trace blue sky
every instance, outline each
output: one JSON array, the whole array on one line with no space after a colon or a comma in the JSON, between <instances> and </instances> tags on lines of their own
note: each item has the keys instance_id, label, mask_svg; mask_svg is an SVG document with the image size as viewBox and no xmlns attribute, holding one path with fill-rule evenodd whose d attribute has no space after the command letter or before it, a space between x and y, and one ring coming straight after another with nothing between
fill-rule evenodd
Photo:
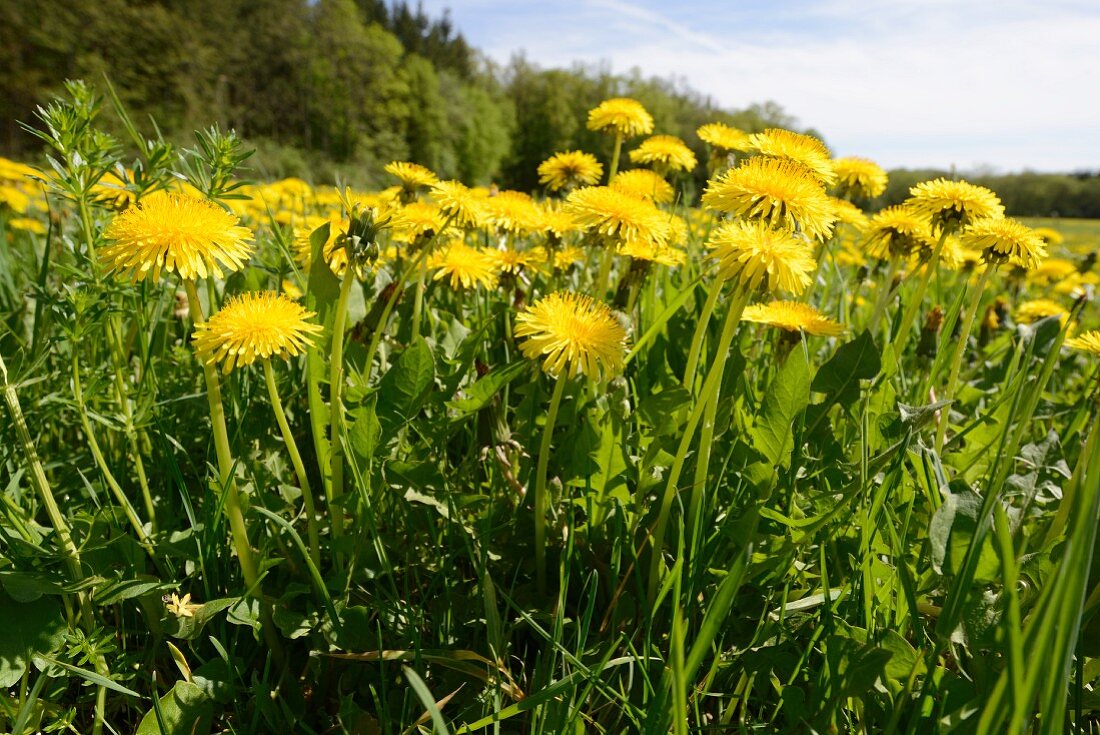
<instances>
[{"instance_id":1,"label":"blue sky","mask_svg":"<svg viewBox=\"0 0 1100 735\"><path fill-rule=\"evenodd\" d=\"M638 66L646 75L679 77L725 106L736 108L772 99L805 124L820 130L837 155L864 155L889 166L1051 170L1100 169L1100 0L878 0L785 0L781 2L613 0L424 0L424 7L434 15L449 7L454 23L472 43L500 63L522 50L528 59L543 66L570 66L572 62L607 63L618 73Z\"/></svg>"}]
</instances>

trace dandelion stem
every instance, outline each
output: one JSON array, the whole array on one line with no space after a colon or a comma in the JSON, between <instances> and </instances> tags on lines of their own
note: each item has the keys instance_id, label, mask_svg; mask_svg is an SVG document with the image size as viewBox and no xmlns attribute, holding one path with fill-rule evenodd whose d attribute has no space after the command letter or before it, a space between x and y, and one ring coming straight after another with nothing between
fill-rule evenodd
<instances>
[{"instance_id":1,"label":"dandelion stem","mask_svg":"<svg viewBox=\"0 0 1100 735\"><path fill-rule=\"evenodd\" d=\"M343 493L343 443L344 417L342 394L344 377L343 358L347 305L352 284L355 280L355 268L349 263L344 274L334 316L330 363L330 469L329 502L333 537L338 538L343 535L344 521L343 511L336 503Z\"/></svg>"},{"instance_id":2,"label":"dandelion stem","mask_svg":"<svg viewBox=\"0 0 1100 735\"><path fill-rule=\"evenodd\" d=\"M7 367L2 355L0 355L0 379L2 379L5 399L30 472L31 482L44 506L60 545L72 582L78 583L84 580L79 551L73 540L71 531L52 492L25 420L14 386L10 384ZM83 628L90 636L96 628L92 606L87 589L76 593ZM106 688L100 685L97 690L95 713L92 732L97 735L103 731L106 703ZM110 673L104 656L97 652L92 656L95 669L100 676L108 677Z\"/></svg>"},{"instance_id":3,"label":"dandelion stem","mask_svg":"<svg viewBox=\"0 0 1100 735\"><path fill-rule=\"evenodd\" d=\"M967 307L958 337L955 341L948 379L942 399L948 401L953 400L961 368L963 357L983 294L992 276L997 269L997 265L990 263L984 270L977 285L970 294L970 302ZM946 431L949 420L950 406L945 406L942 411L937 430L935 446L937 452L942 452Z\"/></svg>"},{"instance_id":4,"label":"dandelion stem","mask_svg":"<svg viewBox=\"0 0 1100 735\"><path fill-rule=\"evenodd\" d=\"M92 456L105 481L138 537L140 544L152 557L154 553L148 536L132 504L122 489L106 462L87 413L79 370L79 359L78 354L74 349L71 356L73 388L74 398L81 423Z\"/></svg>"},{"instance_id":5,"label":"dandelion stem","mask_svg":"<svg viewBox=\"0 0 1100 735\"><path fill-rule=\"evenodd\" d=\"M652 551L648 584L648 597L651 602L655 599L661 568L662 550L672 504L678 490L678 483L688 451L711 396L717 397L728 352L737 328L741 314L752 290L744 288L734 298L734 303L726 315L715 358L707 375L700 393L694 404L671 467L659 510L651 545ZM701 497L696 502L701 502Z\"/></svg>"},{"instance_id":6,"label":"dandelion stem","mask_svg":"<svg viewBox=\"0 0 1100 735\"><path fill-rule=\"evenodd\" d=\"M419 258L419 264L417 268L417 280L413 308L411 329L413 340L420 335L420 323L422 314L425 289L426 269L426 261Z\"/></svg>"},{"instance_id":7,"label":"dandelion stem","mask_svg":"<svg viewBox=\"0 0 1100 735\"><path fill-rule=\"evenodd\" d=\"M900 259L896 256L890 255L884 279L880 282L873 313L868 326L869 331L874 334L881 319L887 303L894 291L894 281L900 268Z\"/></svg>"},{"instance_id":8,"label":"dandelion stem","mask_svg":"<svg viewBox=\"0 0 1100 735\"><path fill-rule=\"evenodd\" d=\"M682 382L690 394L693 386L703 341L712 315L723 286L723 281L716 279L705 302L696 327L690 346L685 370Z\"/></svg>"},{"instance_id":9,"label":"dandelion stem","mask_svg":"<svg viewBox=\"0 0 1100 735\"><path fill-rule=\"evenodd\" d=\"M219 378L213 364L206 361L202 362L219 471L219 484L226 494L225 509L238 559L246 585L259 602L262 628L267 644L278 658L282 658L282 647L275 632L270 607L263 598L261 582L249 539L238 490L233 475L234 464L229 442ZM206 322L194 279L184 279L184 284L193 323L197 325Z\"/></svg>"},{"instance_id":10,"label":"dandelion stem","mask_svg":"<svg viewBox=\"0 0 1100 735\"><path fill-rule=\"evenodd\" d=\"M893 341L896 354L900 356L904 351L912 325L917 316L932 275L937 267L943 247L949 234L949 230L944 227L931 257L927 263L916 289L911 295L898 327L898 332Z\"/></svg>"},{"instance_id":11,"label":"dandelion stem","mask_svg":"<svg viewBox=\"0 0 1100 735\"><path fill-rule=\"evenodd\" d=\"M540 595L546 594L546 552L545 545L546 531L545 527L547 507L546 494L547 473L552 437L567 378L560 376L556 379L541 439L537 463L534 494L534 508L535 550L538 590Z\"/></svg>"},{"instance_id":12,"label":"dandelion stem","mask_svg":"<svg viewBox=\"0 0 1100 735\"><path fill-rule=\"evenodd\" d=\"M319 533L316 509L313 496L303 461L292 432L287 421L275 378L274 369L269 359L263 359L263 368L268 392L280 431L293 465L302 493L302 500L307 519L307 529L311 559L315 565L320 565L320 548Z\"/></svg>"},{"instance_id":13,"label":"dandelion stem","mask_svg":"<svg viewBox=\"0 0 1100 735\"><path fill-rule=\"evenodd\" d=\"M609 169L608 180L609 185L614 179L617 173L619 164L623 139L622 133L616 132L612 157Z\"/></svg>"}]
</instances>

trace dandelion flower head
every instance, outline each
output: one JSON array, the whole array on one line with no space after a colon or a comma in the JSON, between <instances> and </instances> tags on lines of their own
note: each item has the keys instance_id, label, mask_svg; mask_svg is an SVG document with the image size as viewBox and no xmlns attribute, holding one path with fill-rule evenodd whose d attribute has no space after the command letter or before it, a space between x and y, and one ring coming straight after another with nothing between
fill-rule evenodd
<instances>
[{"instance_id":1,"label":"dandelion flower head","mask_svg":"<svg viewBox=\"0 0 1100 735\"><path fill-rule=\"evenodd\" d=\"M828 148L821 141L814 137L778 128L772 128L750 136L750 142L753 149L763 156L792 161L802 165L816 178L824 184L831 184L836 180L836 176Z\"/></svg>"},{"instance_id":2,"label":"dandelion flower head","mask_svg":"<svg viewBox=\"0 0 1100 735\"><path fill-rule=\"evenodd\" d=\"M620 135L627 138L650 134L654 126L653 118L639 101L628 98L612 98L602 102L588 113L587 128L591 130Z\"/></svg>"},{"instance_id":3,"label":"dandelion flower head","mask_svg":"<svg viewBox=\"0 0 1100 735\"><path fill-rule=\"evenodd\" d=\"M800 228L811 237L823 239L830 235L836 218L833 205L821 184L799 163L780 159L753 157L734 169L729 170L710 182L702 198L703 204L710 209L736 215L743 218L761 220L772 226L789 230Z\"/></svg>"},{"instance_id":4,"label":"dandelion flower head","mask_svg":"<svg viewBox=\"0 0 1100 735\"><path fill-rule=\"evenodd\" d=\"M537 301L517 316L515 334L517 338L525 338L519 347L526 357L533 360L542 359L542 370L555 377L584 375L597 379L610 377L623 369L627 337L626 330L607 305L588 296L567 292L555 292Z\"/></svg>"},{"instance_id":5,"label":"dandelion flower head","mask_svg":"<svg viewBox=\"0 0 1100 735\"><path fill-rule=\"evenodd\" d=\"M995 263L1009 261L1026 269L1035 269L1046 255L1046 247L1044 241L1029 228L1015 219L999 217L982 219L974 221L961 233L960 238L965 246L982 252L984 262Z\"/></svg>"},{"instance_id":6,"label":"dandelion flower head","mask_svg":"<svg viewBox=\"0 0 1100 735\"><path fill-rule=\"evenodd\" d=\"M783 291L798 295L810 284L816 265L809 243L804 239L787 231L771 229L759 221L724 222L712 232L707 244L712 256L718 261L718 276L724 280L734 280L751 289L761 285L766 291Z\"/></svg>"},{"instance_id":7,"label":"dandelion flower head","mask_svg":"<svg viewBox=\"0 0 1100 735\"><path fill-rule=\"evenodd\" d=\"M740 320L759 323L793 332L801 331L814 336L835 336L844 332L844 326L820 313L817 309L807 303L787 301L772 301L772 303L751 305L745 308Z\"/></svg>"},{"instance_id":8,"label":"dandelion flower head","mask_svg":"<svg viewBox=\"0 0 1100 735\"><path fill-rule=\"evenodd\" d=\"M592 154L578 150L556 153L538 166L539 182L552 191L580 186L598 184L603 174L603 166Z\"/></svg>"},{"instance_id":9,"label":"dandelion flower head","mask_svg":"<svg viewBox=\"0 0 1100 735\"><path fill-rule=\"evenodd\" d=\"M116 270L130 273L134 281L144 280L150 274L155 281L165 269L187 280L223 275L223 270L232 272L241 269L251 253L252 247L247 242L253 235L249 229L238 224L238 218L213 202L173 193L155 192L115 217L103 234L113 242L100 251L100 256Z\"/></svg>"},{"instance_id":10,"label":"dandelion flower head","mask_svg":"<svg viewBox=\"0 0 1100 735\"><path fill-rule=\"evenodd\" d=\"M197 354L208 364L222 363L224 372L275 356L287 358L303 353L322 330L322 326L309 322L314 315L286 295L268 291L246 293L232 299L205 323L196 325L193 340Z\"/></svg>"},{"instance_id":11,"label":"dandelion flower head","mask_svg":"<svg viewBox=\"0 0 1100 735\"><path fill-rule=\"evenodd\" d=\"M846 157L832 160L833 167L837 177L835 187L839 196L865 200L875 198L884 192L888 183L888 177L885 171L877 164L867 159L855 157Z\"/></svg>"},{"instance_id":12,"label":"dandelion flower head","mask_svg":"<svg viewBox=\"0 0 1100 735\"><path fill-rule=\"evenodd\" d=\"M940 178L917 184L910 189L910 197L906 202L913 212L930 223L933 231L956 230L978 219L1003 217L1004 208L996 194L987 188L974 185L962 180L956 181Z\"/></svg>"},{"instance_id":13,"label":"dandelion flower head","mask_svg":"<svg viewBox=\"0 0 1100 735\"><path fill-rule=\"evenodd\" d=\"M630 160L636 163L642 163L664 167L670 170L681 171L690 171L695 168L697 162L695 154L686 145L681 139L670 135L654 135L642 142L637 149L630 151Z\"/></svg>"}]
</instances>

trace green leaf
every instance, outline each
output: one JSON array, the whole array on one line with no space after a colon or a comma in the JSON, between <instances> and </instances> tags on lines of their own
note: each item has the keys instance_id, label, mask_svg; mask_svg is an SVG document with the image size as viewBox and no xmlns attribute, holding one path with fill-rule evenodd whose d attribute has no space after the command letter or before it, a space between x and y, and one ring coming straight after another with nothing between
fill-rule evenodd
<instances>
[{"instance_id":1,"label":"green leaf","mask_svg":"<svg viewBox=\"0 0 1100 735\"><path fill-rule=\"evenodd\" d=\"M3 631L0 635L0 688L6 689L19 683L31 657L35 655L43 656L52 653L62 645L66 628L60 603L52 597L43 597L27 602L18 602L4 592L0 592L0 619L3 623Z\"/></svg>"},{"instance_id":2,"label":"green leaf","mask_svg":"<svg viewBox=\"0 0 1100 735\"><path fill-rule=\"evenodd\" d=\"M237 602L239 598L222 598L207 602L194 611L192 615L179 617L172 615L166 627L166 632L173 637L181 639L195 639L199 634L204 626L218 614L229 608Z\"/></svg>"},{"instance_id":3,"label":"green leaf","mask_svg":"<svg viewBox=\"0 0 1100 735\"><path fill-rule=\"evenodd\" d=\"M160 714L163 719L165 729L161 729L155 710L151 708L143 717L134 735L200 735L211 732L213 713L212 702L198 685L179 680L168 693L159 699Z\"/></svg>"},{"instance_id":4,"label":"green leaf","mask_svg":"<svg viewBox=\"0 0 1100 735\"><path fill-rule=\"evenodd\" d=\"M775 378L765 399L762 414L752 430L753 446L774 465L788 463L793 442L792 425L795 419L808 405L810 396L810 373L805 351L796 348L791 353Z\"/></svg>"},{"instance_id":5,"label":"green leaf","mask_svg":"<svg viewBox=\"0 0 1100 735\"><path fill-rule=\"evenodd\" d=\"M826 394L828 403L849 402L858 398L859 380L874 378L881 369L880 353L869 331L865 330L856 339L841 346L832 357L818 371L813 380L811 387L814 392Z\"/></svg>"},{"instance_id":6,"label":"green leaf","mask_svg":"<svg viewBox=\"0 0 1100 735\"><path fill-rule=\"evenodd\" d=\"M382 428L377 416L376 406L377 402L376 396L371 396L357 409L352 413L353 421L349 434L349 439L352 449L359 458L366 462L373 458L379 446L382 432Z\"/></svg>"},{"instance_id":7,"label":"green leaf","mask_svg":"<svg viewBox=\"0 0 1100 735\"><path fill-rule=\"evenodd\" d=\"M94 671L86 670L46 656L36 657L36 664L44 670L50 666L56 666L93 684L130 696L140 699L142 698L140 694Z\"/></svg>"},{"instance_id":8,"label":"green leaf","mask_svg":"<svg viewBox=\"0 0 1100 735\"><path fill-rule=\"evenodd\" d=\"M311 256L311 266L308 278L305 301L308 308L317 314L316 320L323 328L322 335L308 351L306 360L307 372L307 394L312 432L319 465L323 468L329 467L330 443L325 433L329 423L328 407L321 395L321 384L327 377L327 367L325 357L330 351L334 313L340 290L340 281L324 261L323 250L330 234L330 223L325 223L310 234Z\"/></svg>"},{"instance_id":9,"label":"green leaf","mask_svg":"<svg viewBox=\"0 0 1100 735\"><path fill-rule=\"evenodd\" d=\"M952 481L943 503L932 518L929 530L933 567L944 576L953 576L959 572L975 531L982 504L982 498L961 481ZM975 582L992 582L998 578L1000 565L994 546L992 537L987 534L983 541L974 578Z\"/></svg>"},{"instance_id":10,"label":"green leaf","mask_svg":"<svg viewBox=\"0 0 1100 735\"><path fill-rule=\"evenodd\" d=\"M427 399L435 380L435 365L432 351L427 342L421 337L417 337L402 353L380 382L378 411L379 415L402 422L413 418Z\"/></svg>"},{"instance_id":11,"label":"green leaf","mask_svg":"<svg viewBox=\"0 0 1100 735\"><path fill-rule=\"evenodd\" d=\"M529 369L530 362L522 360L501 367L497 367L470 385L463 391L464 397L448 402L447 406L461 415L465 415L480 410L485 407L496 394L506 385Z\"/></svg>"}]
</instances>

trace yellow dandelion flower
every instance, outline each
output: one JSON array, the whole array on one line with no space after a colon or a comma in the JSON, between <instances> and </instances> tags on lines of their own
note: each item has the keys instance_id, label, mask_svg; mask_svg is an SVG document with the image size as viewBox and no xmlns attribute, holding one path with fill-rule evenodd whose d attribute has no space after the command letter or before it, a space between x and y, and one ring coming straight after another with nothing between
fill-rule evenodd
<instances>
[{"instance_id":1,"label":"yellow dandelion flower","mask_svg":"<svg viewBox=\"0 0 1100 735\"><path fill-rule=\"evenodd\" d=\"M656 135L650 137L641 143L637 149L630 151L629 155L631 160L636 163L644 163L662 167L676 171L690 171L695 168L697 162L695 155L680 138L669 135Z\"/></svg>"},{"instance_id":2,"label":"yellow dandelion flower","mask_svg":"<svg viewBox=\"0 0 1100 735\"><path fill-rule=\"evenodd\" d=\"M1039 227L1034 229L1035 234L1044 240L1047 245L1055 247L1064 243L1065 239L1063 235L1058 231L1050 227Z\"/></svg>"},{"instance_id":3,"label":"yellow dandelion flower","mask_svg":"<svg viewBox=\"0 0 1100 735\"><path fill-rule=\"evenodd\" d=\"M1065 340L1064 345L1071 348L1088 352L1094 355L1100 355L1100 330L1093 330L1082 333L1081 335L1071 338Z\"/></svg>"},{"instance_id":4,"label":"yellow dandelion flower","mask_svg":"<svg viewBox=\"0 0 1100 735\"><path fill-rule=\"evenodd\" d=\"M386 165L384 170L398 179L403 190L409 193L414 193L420 189L434 186L439 180L435 173L423 166L415 163L394 161Z\"/></svg>"},{"instance_id":5,"label":"yellow dandelion flower","mask_svg":"<svg viewBox=\"0 0 1100 735\"><path fill-rule=\"evenodd\" d=\"M834 214L838 222L844 223L853 226L856 230L863 231L869 226L869 219L863 211L849 201L830 196L830 201L834 209Z\"/></svg>"},{"instance_id":6,"label":"yellow dandelion flower","mask_svg":"<svg viewBox=\"0 0 1100 735\"><path fill-rule=\"evenodd\" d=\"M28 194L19 187L8 184L0 184L0 209L4 206L9 208L14 212L18 214L25 214L31 206L32 199Z\"/></svg>"},{"instance_id":7,"label":"yellow dandelion flower","mask_svg":"<svg viewBox=\"0 0 1100 735\"><path fill-rule=\"evenodd\" d=\"M304 294L298 285L289 279L284 278L281 282L282 293L292 300L299 300Z\"/></svg>"},{"instance_id":8,"label":"yellow dandelion flower","mask_svg":"<svg viewBox=\"0 0 1100 735\"><path fill-rule=\"evenodd\" d=\"M516 191L503 191L494 196L489 197L482 201L482 222L501 232L516 234L529 233L540 229L544 220L542 211L529 195Z\"/></svg>"},{"instance_id":9,"label":"yellow dandelion flower","mask_svg":"<svg viewBox=\"0 0 1100 735\"><path fill-rule=\"evenodd\" d=\"M113 172L107 172L91 189L90 193L94 196L99 203L106 207L117 210L123 210L132 205L135 200L134 193L126 189L126 182ZM131 177L133 172L127 172Z\"/></svg>"},{"instance_id":10,"label":"yellow dandelion flower","mask_svg":"<svg viewBox=\"0 0 1100 735\"><path fill-rule=\"evenodd\" d=\"M346 249L337 246L340 235L348 230L350 224L349 220L342 218L339 212L332 212L327 216L309 215L302 219L302 225L293 227L294 239L293 244L295 256L307 274L312 266L312 248L311 237L314 231L326 223L329 225L328 237L322 249L324 260L335 275L342 277L348 265L348 259Z\"/></svg>"},{"instance_id":11,"label":"yellow dandelion flower","mask_svg":"<svg viewBox=\"0 0 1100 735\"><path fill-rule=\"evenodd\" d=\"M598 183L603 176L603 167L592 154L578 150L556 153L538 166L539 181L551 191Z\"/></svg>"},{"instance_id":12,"label":"yellow dandelion flower","mask_svg":"<svg viewBox=\"0 0 1100 735\"><path fill-rule=\"evenodd\" d=\"M816 265L809 242L785 230L775 230L758 221L723 222L712 233L706 244L719 265L718 276L725 280L735 280L750 289L761 286L768 291L780 290L798 295L810 284Z\"/></svg>"},{"instance_id":13,"label":"yellow dandelion flower","mask_svg":"<svg viewBox=\"0 0 1100 735\"><path fill-rule=\"evenodd\" d=\"M877 164L867 159L855 157L836 158L832 162L836 177L836 191L839 196L860 199L872 199L882 194L887 187L888 179L886 172Z\"/></svg>"},{"instance_id":14,"label":"yellow dandelion flower","mask_svg":"<svg viewBox=\"0 0 1100 735\"><path fill-rule=\"evenodd\" d=\"M931 250L936 245L931 236L928 221L906 206L897 205L883 209L871 218L865 234L865 241L871 254L880 259L886 259L891 256L906 257L926 249Z\"/></svg>"},{"instance_id":15,"label":"yellow dandelion flower","mask_svg":"<svg viewBox=\"0 0 1100 735\"><path fill-rule=\"evenodd\" d=\"M574 217L569 211L559 207L543 206L541 214L541 230L552 235L560 240L570 233L578 231L579 226Z\"/></svg>"},{"instance_id":16,"label":"yellow dandelion flower","mask_svg":"<svg viewBox=\"0 0 1100 735\"><path fill-rule=\"evenodd\" d=\"M18 217L8 220L7 224L10 228L36 234L46 234L48 228L43 222L37 219L25 217Z\"/></svg>"},{"instance_id":17,"label":"yellow dandelion flower","mask_svg":"<svg viewBox=\"0 0 1100 735\"><path fill-rule=\"evenodd\" d=\"M906 202L913 212L930 223L934 231L959 229L978 219L1003 217L1004 208L999 199L991 190L962 181L953 181L940 178L915 185L910 190L910 197Z\"/></svg>"},{"instance_id":18,"label":"yellow dandelion flower","mask_svg":"<svg viewBox=\"0 0 1100 735\"><path fill-rule=\"evenodd\" d=\"M602 102L588 112L587 129L620 135L627 138L650 134L653 130L654 122L652 117L638 101L628 98L612 98Z\"/></svg>"},{"instance_id":19,"label":"yellow dandelion flower","mask_svg":"<svg viewBox=\"0 0 1100 735\"><path fill-rule=\"evenodd\" d=\"M436 201L445 215L453 218L454 223L461 227L470 227L477 226L481 220L485 198L461 183L456 181L441 181L431 187L431 195Z\"/></svg>"},{"instance_id":20,"label":"yellow dandelion flower","mask_svg":"<svg viewBox=\"0 0 1100 735\"><path fill-rule=\"evenodd\" d=\"M1056 282L1053 287L1054 291L1060 294L1070 295L1076 298L1081 295L1087 286L1095 287L1100 285L1100 275L1093 272L1087 272L1085 273L1076 273L1069 276Z\"/></svg>"},{"instance_id":21,"label":"yellow dandelion flower","mask_svg":"<svg viewBox=\"0 0 1100 735\"><path fill-rule=\"evenodd\" d=\"M675 194L673 187L659 174L649 169L639 168L618 173L615 178L610 184L610 188L638 198L648 199L658 204L666 204L673 201Z\"/></svg>"},{"instance_id":22,"label":"yellow dandelion flower","mask_svg":"<svg viewBox=\"0 0 1100 735\"><path fill-rule=\"evenodd\" d=\"M573 266L584 262L586 258L586 254L584 249L579 247L571 246L557 249L551 253L549 260L552 267L558 270L565 270Z\"/></svg>"},{"instance_id":23,"label":"yellow dandelion flower","mask_svg":"<svg viewBox=\"0 0 1100 735\"><path fill-rule=\"evenodd\" d=\"M843 325L825 316L812 306L801 302L781 301L772 301L771 303L751 305L745 308L740 321L759 323L793 332L801 331L814 336L836 336L846 331Z\"/></svg>"},{"instance_id":24,"label":"yellow dandelion flower","mask_svg":"<svg viewBox=\"0 0 1100 735\"><path fill-rule=\"evenodd\" d=\"M652 262L671 267L682 265L686 260L686 253L682 250L664 244L641 240L633 240L622 243L618 248L619 254L628 256L636 260Z\"/></svg>"},{"instance_id":25,"label":"yellow dandelion flower","mask_svg":"<svg viewBox=\"0 0 1100 735\"><path fill-rule=\"evenodd\" d=\"M527 358L534 360L542 359L542 370L555 377L585 375L599 380L620 372L624 365L627 333L608 306L587 296L568 292L555 292L537 301L516 317L515 337L524 339L519 348Z\"/></svg>"},{"instance_id":26,"label":"yellow dandelion flower","mask_svg":"<svg viewBox=\"0 0 1100 735\"><path fill-rule=\"evenodd\" d=\"M1057 302L1049 299L1036 299L1020 303L1013 316L1017 322L1023 324L1031 324L1041 319L1053 316L1058 316L1063 324L1068 317L1069 311Z\"/></svg>"},{"instance_id":27,"label":"yellow dandelion flower","mask_svg":"<svg viewBox=\"0 0 1100 735\"><path fill-rule=\"evenodd\" d=\"M1078 274L1078 268L1076 264L1069 260L1062 258L1047 258L1036 268L1029 271L1027 277L1029 282L1039 285L1046 285L1058 282L1064 279L1072 277Z\"/></svg>"},{"instance_id":28,"label":"yellow dandelion flower","mask_svg":"<svg viewBox=\"0 0 1100 735\"><path fill-rule=\"evenodd\" d=\"M710 123L697 128L697 136L704 142L724 152L735 151L747 151L752 149L750 137L747 133L722 123Z\"/></svg>"},{"instance_id":29,"label":"yellow dandelion flower","mask_svg":"<svg viewBox=\"0 0 1100 735\"><path fill-rule=\"evenodd\" d=\"M468 246L459 240L454 240L444 248L430 257L427 268L434 270L434 280L448 279L450 286L454 289L464 288L469 289L479 285L491 289L497 282L498 262L490 253Z\"/></svg>"},{"instance_id":30,"label":"yellow dandelion flower","mask_svg":"<svg viewBox=\"0 0 1100 735\"><path fill-rule=\"evenodd\" d=\"M750 136L750 143L753 149L762 155L773 158L792 161L802 165L816 178L824 184L831 184L837 179L828 149L818 138L778 128L773 128Z\"/></svg>"},{"instance_id":31,"label":"yellow dandelion flower","mask_svg":"<svg viewBox=\"0 0 1100 735\"><path fill-rule=\"evenodd\" d=\"M288 358L305 352L322 330L321 326L307 321L315 315L284 294L269 291L246 293L232 299L207 321L196 326L193 340L197 354L208 364L223 363L223 372L227 373L236 367L243 367L274 356Z\"/></svg>"},{"instance_id":32,"label":"yellow dandelion flower","mask_svg":"<svg viewBox=\"0 0 1100 735\"><path fill-rule=\"evenodd\" d=\"M142 280L151 274L154 280L158 279L163 269L188 280L214 275L220 278L224 269L235 271L243 267L253 248L245 241L253 236L249 229L238 225L238 218L212 202L177 194L155 192L115 217L105 231L105 237L113 242L100 250L100 256L117 271L130 271L134 281Z\"/></svg>"},{"instance_id":33,"label":"yellow dandelion flower","mask_svg":"<svg viewBox=\"0 0 1100 735\"><path fill-rule=\"evenodd\" d=\"M573 191L568 197L566 207L580 226L594 230L607 237L616 237L621 241L640 239L665 242L669 234L668 216L649 202L607 187L587 187Z\"/></svg>"},{"instance_id":34,"label":"yellow dandelion flower","mask_svg":"<svg viewBox=\"0 0 1100 735\"><path fill-rule=\"evenodd\" d=\"M391 223L394 240L406 243L411 243L420 237L430 237L434 234L441 232L445 220L439 207L431 203L414 201L396 210L392 216Z\"/></svg>"},{"instance_id":35,"label":"yellow dandelion flower","mask_svg":"<svg viewBox=\"0 0 1100 735\"><path fill-rule=\"evenodd\" d=\"M1031 229L1014 219L1000 217L975 220L962 232L961 236L964 246L982 251L984 262L997 263L1010 261L1026 269L1034 269L1046 255L1045 243Z\"/></svg>"},{"instance_id":36,"label":"yellow dandelion flower","mask_svg":"<svg viewBox=\"0 0 1100 735\"><path fill-rule=\"evenodd\" d=\"M763 157L755 157L710 181L702 199L704 205L713 210L729 213L748 219L759 219L772 226L792 230L800 228L811 237L823 239L830 235L836 218L833 206L822 185L800 164L789 161Z\"/></svg>"},{"instance_id":37,"label":"yellow dandelion flower","mask_svg":"<svg viewBox=\"0 0 1100 735\"><path fill-rule=\"evenodd\" d=\"M540 264L545 258L543 253L537 250L521 251L512 248L500 249L493 248L484 252L496 262L496 267L501 273L518 274Z\"/></svg>"}]
</instances>

